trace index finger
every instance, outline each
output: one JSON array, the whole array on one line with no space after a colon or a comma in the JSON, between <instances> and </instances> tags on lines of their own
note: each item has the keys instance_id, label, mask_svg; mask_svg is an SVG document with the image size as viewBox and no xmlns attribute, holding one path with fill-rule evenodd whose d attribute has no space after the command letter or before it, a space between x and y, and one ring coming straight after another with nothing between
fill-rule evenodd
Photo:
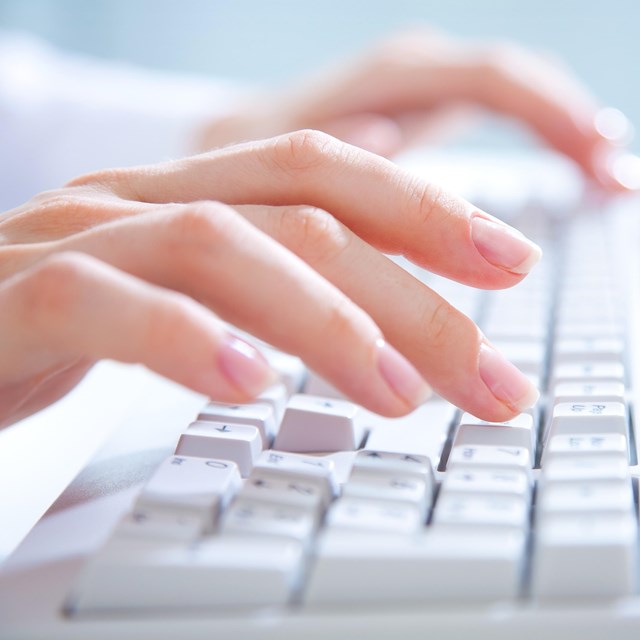
<instances>
[{"instance_id":1,"label":"index finger","mask_svg":"<svg viewBox=\"0 0 640 640\"><path fill-rule=\"evenodd\" d=\"M122 169L96 177L111 182L113 187L122 197L159 203L216 199L230 204L265 204L272 205L305 204L328 210L359 236L385 253L402 254L414 262L435 272L471 285L487 288L507 287L519 282L540 257L540 250L515 230L465 201L380 157L316 131L300 131L268 140L244 144L145 169Z\"/></svg>"}]
</instances>

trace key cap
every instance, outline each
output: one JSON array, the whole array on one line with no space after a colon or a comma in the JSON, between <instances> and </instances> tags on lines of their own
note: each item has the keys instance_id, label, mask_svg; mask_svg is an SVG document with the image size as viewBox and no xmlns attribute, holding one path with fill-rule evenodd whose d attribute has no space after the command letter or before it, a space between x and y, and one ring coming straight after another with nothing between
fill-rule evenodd
<instances>
[{"instance_id":1,"label":"key cap","mask_svg":"<svg viewBox=\"0 0 640 640\"><path fill-rule=\"evenodd\" d=\"M554 406L550 430L550 438L556 435L565 434L616 433L626 436L627 432L627 421L625 405L618 402L586 402L584 403L559 403Z\"/></svg>"},{"instance_id":2,"label":"key cap","mask_svg":"<svg viewBox=\"0 0 640 640\"><path fill-rule=\"evenodd\" d=\"M398 453L366 449L358 452L353 463L353 470L368 470L375 472L389 474L399 473L405 475L414 475L433 485L434 481L433 476L433 468L428 457L415 454Z\"/></svg>"},{"instance_id":3,"label":"key cap","mask_svg":"<svg viewBox=\"0 0 640 640\"><path fill-rule=\"evenodd\" d=\"M276 504L271 502L257 500L239 496L226 511L221 520L220 531L223 535L233 535L271 536L289 538L299 541L304 544L308 543L315 530L315 515L307 509L289 505Z\"/></svg>"},{"instance_id":4,"label":"key cap","mask_svg":"<svg viewBox=\"0 0 640 640\"><path fill-rule=\"evenodd\" d=\"M362 423L369 432L366 444L367 449L381 451L421 455L428 457L436 468L439 463L442 449L447 439L449 429L457 411L455 407L448 402L437 399L424 403L410 414L401 418L391 419L364 411L362 413Z\"/></svg>"},{"instance_id":5,"label":"key cap","mask_svg":"<svg viewBox=\"0 0 640 640\"><path fill-rule=\"evenodd\" d=\"M313 514L316 520L319 520L328 505L329 496L313 477L310 481L304 477L291 477L286 474L270 473L262 469L256 469L245 482L239 496L243 498L301 508Z\"/></svg>"},{"instance_id":6,"label":"key cap","mask_svg":"<svg viewBox=\"0 0 640 640\"><path fill-rule=\"evenodd\" d=\"M512 447L480 445L453 446L447 464L447 470L455 469L461 467L467 467L476 469L487 468L502 470L519 470L525 472L530 478L532 465L530 453L526 447Z\"/></svg>"},{"instance_id":7,"label":"key cap","mask_svg":"<svg viewBox=\"0 0 640 640\"><path fill-rule=\"evenodd\" d=\"M629 480L618 480L600 481L588 479L583 481L559 482L545 485L538 495L536 509L538 523L548 516L581 514L632 513L634 508L632 487Z\"/></svg>"},{"instance_id":8,"label":"key cap","mask_svg":"<svg viewBox=\"0 0 640 640\"><path fill-rule=\"evenodd\" d=\"M180 436L176 449L176 454L180 455L231 460L237 464L242 476L247 477L262 450L262 441L260 433L256 427L249 425L196 421L189 426L186 432Z\"/></svg>"},{"instance_id":9,"label":"key cap","mask_svg":"<svg viewBox=\"0 0 640 640\"><path fill-rule=\"evenodd\" d=\"M457 528L469 528L474 531L479 527L507 527L525 531L528 525L528 501L516 495L470 495L450 493L444 493L439 498L434 513L432 526L439 529L456 527Z\"/></svg>"},{"instance_id":10,"label":"key cap","mask_svg":"<svg viewBox=\"0 0 640 640\"><path fill-rule=\"evenodd\" d=\"M416 505L409 502L391 502L379 500L345 496L335 501L327 514L326 526L330 528L373 533L383 533L408 534L417 532L424 524L424 516Z\"/></svg>"},{"instance_id":11,"label":"key cap","mask_svg":"<svg viewBox=\"0 0 640 640\"><path fill-rule=\"evenodd\" d=\"M508 421L501 423L493 423L484 421L465 412L461 419L454 440L454 446L465 445L475 445L510 446L527 448L533 458L535 443L535 433L532 414L523 413Z\"/></svg>"},{"instance_id":12,"label":"key cap","mask_svg":"<svg viewBox=\"0 0 640 640\"><path fill-rule=\"evenodd\" d=\"M440 489L440 496L452 493L495 495L514 495L519 497L523 500L528 500L531 489L530 479L525 472L514 470L493 470L458 467L447 471Z\"/></svg>"},{"instance_id":13,"label":"key cap","mask_svg":"<svg viewBox=\"0 0 640 640\"><path fill-rule=\"evenodd\" d=\"M288 481L314 482L321 492L323 504L329 504L333 498L340 493L335 474L335 464L331 461L321 457L307 456L286 452L272 450L263 452L253 470L275 475Z\"/></svg>"},{"instance_id":14,"label":"key cap","mask_svg":"<svg viewBox=\"0 0 640 640\"><path fill-rule=\"evenodd\" d=\"M543 459L544 466L552 459L572 456L595 455L618 455L626 463L628 456L627 438L620 433L594 433L589 435L575 434L568 434L553 436L545 449Z\"/></svg>"},{"instance_id":15,"label":"key cap","mask_svg":"<svg viewBox=\"0 0 640 640\"><path fill-rule=\"evenodd\" d=\"M622 362L624 347L623 341L619 338L605 338L576 337L572 338L562 338L556 341L554 348L554 359L555 363L581 361L588 360L594 362L603 361L607 361L611 362L616 361Z\"/></svg>"},{"instance_id":16,"label":"key cap","mask_svg":"<svg viewBox=\"0 0 640 640\"><path fill-rule=\"evenodd\" d=\"M188 542L197 540L206 532L202 517L198 514L194 514L182 510L178 511L174 510L138 509L126 514L116 527L113 533L113 537L132 537L163 540L174 540Z\"/></svg>"},{"instance_id":17,"label":"key cap","mask_svg":"<svg viewBox=\"0 0 640 640\"><path fill-rule=\"evenodd\" d=\"M251 425L259 430L264 448L268 448L277 430L277 426L273 409L269 404L259 402L235 405L212 402L205 406L197 417L198 421L232 424Z\"/></svg>"},{"instance_id":18,"label":"key cap","mask_svg":"<svg viewBox=\"0 0 640 640\"><path fill-rule=\"evenodd\" d=\"M131 539L114 539L90 560L81 573L70 600L72 609L77 612L192 610L244 606L282 605L288 602L298 581L302 565L302 545L294 540L275 538L247 538L235 540L225 536L208 539L195 546L191 544L146 541Z\"/></svg>"},{"instance_id":19,"label":"key cap","mask_svg":"<svg viewBox=\"0 0 640 640\"><path fill-rule=\"evenodd\" d=\"M294 395L289 401L280 429L274 444L275 449L294 452L325 452L357 449L363 438L362 430L356 419L358 409L357 405L344 401L316 396Z\"/></svg>"},{"instance_id":20,"label":"key cap","mask_svg":"<svg viewBox=\"0 0 640 640\"><path fill-rule=\"evenodd\" d=\"M328 529L320 538L308 586L304 599L307 604L326 604L347 605L353 603L379 604L384 605L446 601L459 602L463 600L483 601L501 598L515 598L518 594L525 541L524 535L517 530L485 535L476 531L463 535L448 533L441 535L434 531L413 535L382 535L364 534Z\"/></svg>"},{"instance_id":21,"label":"key cap","mask_svg":"<svg viewBox=\"0 0 640 640\"><path fill-rule=\"evenodd\" d=\"M555 383L562 382L624 382L625 373L624 366L619 362L599 362L586 361L579 363L561 363L554 367L552 371L552 378Z\"/></svg>"},{"instance_id":22,"label":"key cap","mask_svg":"<svg viewBox=\"0 0 640 640\"><path fill-rule=\"evenodd\" d=\"M240 486L241 480L237 466L233 461L182 456L171 456L162 463L143 488L136 503L136 510L143 512L155 510L167 510L177 512L189 512L202 518L203 525L207 530L213 526L221 509L227 505Z\"/></svg>"},{"instance_id":23,"label":"key cap","mask_svg":"<svg viewBox=\"0 0 640 640\"><path fill-rule=\"evenodd\" d=\"M602 402L624 402L625 398L625 390L623 382L566 382L556 384L553 390L553 395L554 403L567 402L575 403Z\"/></svg>"},{"instance_id":24,"label":"key cap","mask_svg":"<svg viewBox=\"0 0 640 640\"><path fill-rule=\"evenodd\" d=\"M289 396L288 387L283 383L278 383L268 388L262 392L256 397L255 402L267 404L272 407L276 424L279 425L284 414Z\"/></svg>"},{"instance_id":25,"label":"key cap","mask_svg":"<svg viewBox=\"0 0 640 640\"><path fill-rule=\"evenodd\" d=\"M637 526L635 518L629 514L609 514L603 515L556 516L546 519L539 526L536 534L532 568L532 594L538 598L616 597L634 594L636 581L637 543Z\"/></svg>"},{"instance_id":26,"label":"key cap","mask_svg":"<svg viewBox=\"0 0 640 640\"><path fill-rule=\"evenodd\" d=\"M429 476L420 477L414 474L386 473L365 468L354 467L348 482L343 487L342 492L343 496L374 499L392 502L405 502L414 505L419 512L421 517L425 519L432 502L433 492L433 485Z\"/></svg>"}]
</instances>

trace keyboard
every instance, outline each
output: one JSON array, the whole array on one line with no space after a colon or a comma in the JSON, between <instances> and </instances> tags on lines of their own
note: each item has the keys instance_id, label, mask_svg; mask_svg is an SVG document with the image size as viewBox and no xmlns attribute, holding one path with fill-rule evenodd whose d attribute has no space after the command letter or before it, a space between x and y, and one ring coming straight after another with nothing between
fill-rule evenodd
<instances>
[{"instance_id":1,"label":"keyboard","mask_svg":"<svg viewBox=\"0 0 640 640\"><path fill-rule=\"evenodd\" d=\"M544 247L545 259L528 278L512 290L483 292L459 285L400 261L410 272L474 319L494 344L536 383L542 394L535 408L503 424L486 423L435 396L406 418L385 419L351 403L295 357L261 345L282 381L245 406L214 403L139 369L114 369L125 385L140 385L136 406L100 452L65 491L0 572L0 638L190 638L205 637L298 638L353 637L359 632L373 638L461 638L466 637L635 638L640 630L640 598L638 578L638 459L634 412L637 402L639 281L637 203L626 201L605 208L594 202L562 215L528 210L511 222Z\"/></svg>"}]
</instances>

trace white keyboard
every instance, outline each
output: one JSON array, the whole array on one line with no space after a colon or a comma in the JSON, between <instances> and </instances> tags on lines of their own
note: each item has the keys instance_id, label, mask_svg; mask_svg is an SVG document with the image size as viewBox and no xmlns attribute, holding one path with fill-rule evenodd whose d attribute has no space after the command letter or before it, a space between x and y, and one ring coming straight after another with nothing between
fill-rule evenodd
<instances>
[{"instance_id":1,"label":"white keyboard","mask_svg":"<svg viewBox=\"0 0 640 640\"><path fill-rule=\"evenodd\" d=\"M405 419L383 419L347 401L290 355L267 351L284 380L252 403L233 406L207 402L154 378L134 415L56 503L0 574L0 638L176 638L217 637L276 638L354 637L358 632L373 638L461 638L465 637L636 638L639 632L637 444L634 423L639 347L637 225L627 212L582 211L559 220L530 214L513 222L543 246L546 259L520 286L507 291L479 292L413 269L414 273L476 320L495 345L537 383L543 394L536 408L502 425L486 423L435 397Z\"/></svg>"}]
</instances>

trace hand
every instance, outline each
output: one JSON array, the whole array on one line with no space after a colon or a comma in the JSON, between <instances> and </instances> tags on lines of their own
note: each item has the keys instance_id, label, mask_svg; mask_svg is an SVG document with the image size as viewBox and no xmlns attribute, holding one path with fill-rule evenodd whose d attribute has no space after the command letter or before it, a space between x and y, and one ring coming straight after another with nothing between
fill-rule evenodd
<instances>
[{"instance_id":1,"label":"hand","mask_svg":"<svg viewBox=\"0 0 640 640\"><path fill-rule=\"evenodd\" d=\"M473 107L486 108L517 119L531 128L546 142L577 162L584 172L609 190L638 186L638 161L630 162L619 146L630 139L633 130L622 114L612 109L601 109L595 100L558 61L532 53L513 44L481 44L459 40L431 31L422 30L398 34L361 56L287 90L247 98L233 116L211 123L202 136L200 147L207 149L238 141L266 137L302 128L312 128L325 131L351 143L388 157L416 142L444 136L452 127L459 128L463 117L467 121Z\"/></svg>"},{"instance_id":2,"label":"hand","mask_svg":"<svg viewBox=\"0 0 640 640\"><path fill-rule=\"evenodd\" d=\"M380 253L400 253L424 267L477 287L506 288L520 281L539 257L540 251L515 230L381 158L318 132L303 131L260 142L244 144L186 159L153 166L105 171L78 179L63 189L43 194L0 217L0 424L7 424L51 402L72 387L98 358L142 363L177 382L222 401L246 401L273 381L273 374L257 350L235 337L220 318L304 359L308 365L360 404L388 416L404 415L428 395L426 380L440 393L473 414L492 420L506 420L533 403L537 394L525 377L494 351L471 321Z\"/></svg>"}]
</instances>

